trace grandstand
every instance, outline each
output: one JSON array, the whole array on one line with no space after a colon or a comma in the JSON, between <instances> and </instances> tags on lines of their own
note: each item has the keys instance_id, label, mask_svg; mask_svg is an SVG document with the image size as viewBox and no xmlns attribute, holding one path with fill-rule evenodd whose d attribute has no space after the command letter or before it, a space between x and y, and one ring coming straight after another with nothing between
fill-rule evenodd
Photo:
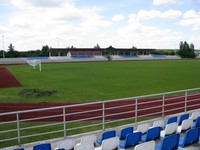
<instances>
[{"instance_id":1,"label":"grandstand","mask_svg":"<svg viewBox=\"0 0 200 150\"><path fill-rule=\"evenodd\" d=\"M26 64L28 59L29 60L34 59L41 60L42 63L46 63L63 62L74 62L97 61L120 61L137 60L175 60L182 59L178 56L174 55L175 56L163 55L110 55L109 57L100 55L88 56L83 55L84 56L60 56L42 57L37 57L19 58L6 58L0 59L0 64Z\"/></svg>"},{"instance_id":2,"label":"grandstand","mask_svg":"<svg viewBox=\"0 0 200 150\"><path fill-rule=\"evenodd\" d=\"M170 137L170 135L176 135L180 136L179 147L184 147L185 150L198 150L200 146L199 137L199 127L196 123L200 121L200 88L190 89L178 91L133 97L128 98L97 102L73 104L54 107L20 111L3 113L0 114L0 121L1 129L5 126L7 127L11 124L16 123L16 126L10 129L0 130L0 144L2 149L13 149L21 147L25 148L25 150L31 150L36 145L44 143L49 143L53 149L59 146L58 143L64 140L74 140L74 146L82 141L81 138L87 135L95 135L96 139L103 137L103 134L110 130L115 132L114 136L121 133L122 129L129 127L133 127L133 131L139 131L147 134L148 130L152 127L161 126L161 135L164 137L159 137L155 142L157 148L159 143L160 145L165 137ZM198 128L192 135L198 133L198 140L194 140L192 144L185 146L182 139L186 135L186 131L190 131L191 128ZM176 128L169 136L166 136L168 126L173 122L168 122L172 117L176 118L175 122ZM118 148L121 149L133 150L140 144L146 142L139 140L139 142L133 146L122 148ZM12 140L17 146L7 147L3 148L2 145L11 143ZM58 135L60 133L60 137L50 139L48 135L54 134ZM28 138L35 139L35 141L30 143L25 142ZM99 144L95 141L95 149L101 149ZM188 127L183 127L187 119L190 123ZM122 140L120 140L117 146L121 145ZM55 126L55 128L47 129L51 126ZM25 123L31 123L28 127ZM147 125L144 130L143 124ZM34 129L38 130L39 132L34 131ZM45 137L42 141L41 137ZM34 124L37 122L41 124ZM166 127L164 129L164 122ZM71 131L78 131L75 133ZM26 133L23 131L29 131Z\"/></svg>"}]
</instances>

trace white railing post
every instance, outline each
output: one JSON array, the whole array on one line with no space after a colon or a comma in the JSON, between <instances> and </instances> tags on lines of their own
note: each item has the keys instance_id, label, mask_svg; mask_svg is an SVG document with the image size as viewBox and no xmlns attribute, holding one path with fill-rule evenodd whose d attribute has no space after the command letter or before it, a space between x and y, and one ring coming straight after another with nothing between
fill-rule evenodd
<instances>
[{"instance_id":1,"label":"white railing post","mask_svg":"<svg viewBox=\"0 0 200 150\"><path fill-rule=\"evenodd\" d=\"M188 92L186 90L185 95L185 108L184 110L186 113L187 109L187 102L188 96Z\"/></svg>"},{"instance_id":2,"label":"white railing post","mask_svg":"<svg viewBox=\"0 0 200 150\"><path fill-rule=\"evenodd\" d=\"M162 102L162 117L164 117L165 113L164 114L165 111L165 107L164 109L165 105L165 95L163 93Z\"/></svg>"},{"instance_id":3,"label":"white railing post","mask_svg":"<svg viewBox=\"0 0 200 150\"><path fill-rule=\"evenodd\" d=\"M66 111L64 106L63 109L63 122L64 134L64 138L66 138Z\"/></svg>"},{"instance_id":4,"label":"white railing post","mask_svg":"<svg viewBox=\"0 0 200 150\"><path fill-rule=\"evenodd\" d=\"M102 129L105 130L105 102L103 102L102 105Z\"/></svg>"},{"instance_id":5,"label":"white railing post","mask_svg":"<svg viewBox=\"0 0 200 150\"><path fill-rule=\"evenodd\" d=\"M137 117L138 113L137 115L138 107L138 99L135 99L135 123L137 123Z\"/></svg>"},{"instance_id":6,"label":"white railing post","mask_svg":"<svg viewBox=\"0 0 200 150\"><path fill-rule=\"evenodd\" d=\"M16 119L17 123L17 128L18 142L19 147L21 144L20 129L19 118L19 114L17 112L16 117L17 121Z\"/></svg>"}]
</instances>

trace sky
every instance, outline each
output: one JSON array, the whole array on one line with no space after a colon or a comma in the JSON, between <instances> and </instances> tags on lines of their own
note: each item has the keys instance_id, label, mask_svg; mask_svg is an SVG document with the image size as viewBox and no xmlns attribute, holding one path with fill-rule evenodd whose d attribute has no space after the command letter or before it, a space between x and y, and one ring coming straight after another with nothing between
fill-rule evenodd
<instances>
[{"instance_id":1,"label":"sky","mask_svg":"<svg viewBox=\"0 0 200 150\"><path fill-rule=\"evenodd\" d=\"M12 43L15 50L22 51L41 49L45 45L55 48L57 47L64 48L73 46L79 48L92 48L98 44L101 48L105 48L111 46L118 48L129 48L133 47L142 48L171 49L178 49L180 41L186 41L189 43L193 43L196 49L200 49L200 0L0 0L0 37L1 35L0 49L7 50L10 43Z\"/></svg>"}]
</instances>

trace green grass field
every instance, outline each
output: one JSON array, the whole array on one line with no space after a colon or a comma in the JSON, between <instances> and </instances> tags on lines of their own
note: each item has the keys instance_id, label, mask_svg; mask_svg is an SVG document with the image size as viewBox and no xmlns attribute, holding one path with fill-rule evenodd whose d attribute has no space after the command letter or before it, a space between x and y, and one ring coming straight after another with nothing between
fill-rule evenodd
<instances>
[{"instance_id":1,"label":"green grass field","mask_svg":"<svg viewBox=\"0 0 200 150\"><path fill-rule=\"evenodd\" d=\"M42 64L42 73L38 69L34 70L27 65L6 66L24 86L22 87L14 88L0 89L0 101L3 102L67 102L90 101L95 101L129 97L172 91L200 87L200 59L195 59L193 60L177 60L155 61L138 61L116 62L69 63L51 64ZM32 89L36 88L52 90L57 90L57 93L50 97L34 98L27 98L19 97L18 93L24 89Z\"/></svg>"}]
</instances>

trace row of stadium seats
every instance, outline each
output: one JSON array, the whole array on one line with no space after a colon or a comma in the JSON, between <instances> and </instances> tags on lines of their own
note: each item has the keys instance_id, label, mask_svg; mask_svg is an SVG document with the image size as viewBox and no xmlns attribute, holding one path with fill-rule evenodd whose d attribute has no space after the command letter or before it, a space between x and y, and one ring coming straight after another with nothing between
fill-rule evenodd
<instances>
[{"instance_id":1,"label":"row of stadium seats","mask_svg":"<svg viewBox=\"0 0 200 150\"><path fill-rule=\"evenodd\" d=\"M109 56L111 57L111 60L153 60L168 59L180 59L180 57L175 55L169 55L171 56L165 55L159 55L151 54L149 55L124 55L126 56L120 55L121 56L117 55L113 55Z\"/></svg>"},{"instance_id":2,"label":"row of stadium seats","mask_svg":"<svg viewBox=\"0 0 200 150\"><path fill-rule=\"evenodd\" d=\"M168 59L180 59L180 57L178 56L173 55L169 56L163 55L124 55L126 56L119 55L111 55L109 59L105 56L100 56L101 55L97 56L73 56L69 57L65 56L61 56L43 57L36 57L18 58L8 58L0 59L0 64L22 64L26 63L27 60L37 59L41 60L42 63L62 62L85 61L99 61L118 60L151 60Z\"/></svg>"},{"instance_id":3,"label":"row of stadium seats","mask_svg":"<svg viewBox=\"0 0 200 150\"><path fill-rule=\"evenodd\" d=\"M163 119L155 120L152 125L152 126L148 123L142 123L137 126L137 130L134 130L133 126L126 127L121 129L117 135L116 130L110 130L103 133L100 138L96 139L96 134L85 135L81 137L80 143L76 143L74 138L72 138L59 141L55 150L72 150L70 149L79 150L111 150L120 148L124 149L134 147L134 150L139 150L143 149L147 150L156 150L171 149L180 147L184 148L187 144L188 145L195 143L199 141L200 131L200 111L193 111L191 116L187 113L183 114L179 116L170 116L165 123ZM50 142L45 144L41 144L33 146L33 150L52 150ZM158 144L154 141L161 138L161 140ZM165 144L169 142L171 144ZM24 150L22 149L16 149L19 150Z\"/></svg>"}]
</instances>

